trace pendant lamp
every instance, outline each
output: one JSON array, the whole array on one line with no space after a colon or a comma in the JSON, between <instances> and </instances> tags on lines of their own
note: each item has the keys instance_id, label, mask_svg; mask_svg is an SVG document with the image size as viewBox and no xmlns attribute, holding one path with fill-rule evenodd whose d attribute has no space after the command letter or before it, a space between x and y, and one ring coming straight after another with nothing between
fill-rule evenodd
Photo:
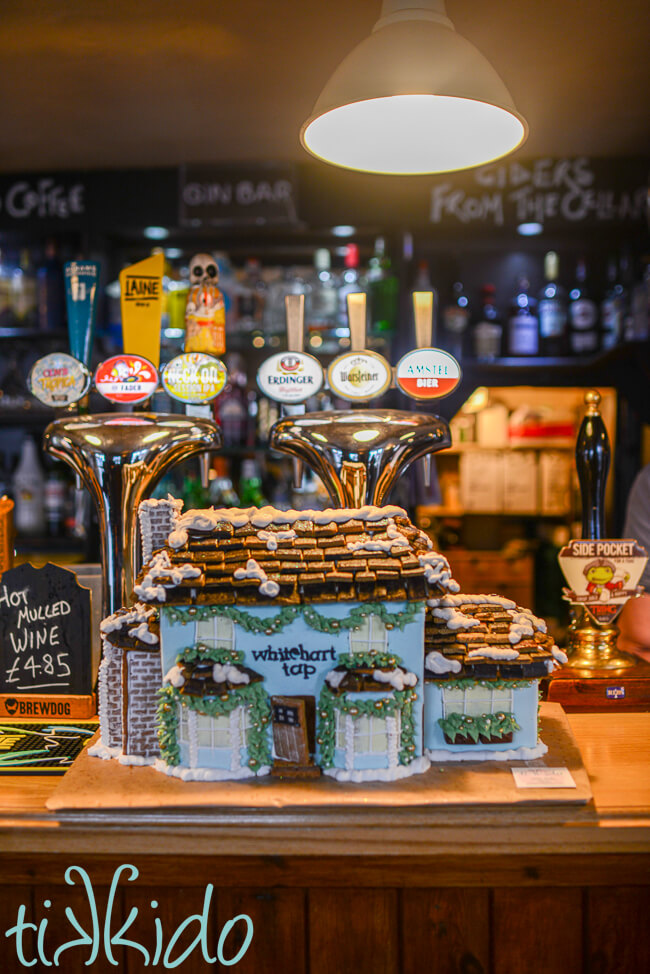
<instances>
[{"instance_id":1,"label":"pendant lamp","mask_svg":"<svg viewBox=\"0 0 650 974\"><path fill-rule=\"evenodd\" d=\"M349 169L385 174L420 174L453 171L482 165L508 154L522 144L527 135L527 123L516 110L511 95L489 62L472 44L456 32L445 11L444 0L383 0L381 15L370 36L359 44L341 63L324 88L301 132L301 142L308 152L326 162Z\"/></svg>"}]
</instances>

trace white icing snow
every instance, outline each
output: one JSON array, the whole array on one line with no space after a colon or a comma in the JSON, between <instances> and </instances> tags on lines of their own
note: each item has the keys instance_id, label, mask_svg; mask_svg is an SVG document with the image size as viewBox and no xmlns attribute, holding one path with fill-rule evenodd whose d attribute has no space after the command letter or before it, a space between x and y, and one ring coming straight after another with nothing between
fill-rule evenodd
<instances>
[{"instance_id":1,"label":"white icing snow","mask_svg":"<svg viewBox=\"0 0 650 974\"><path fill-rule=\"evenodd\" d=\"M551 646L551 652L555 660L562 664L568 663L568 658L567 654L556 645Z\"/></svg>"},{"instance_id":2,"label":"white icing snow","mask_svg":"<svg viewBox=\"0 0 650 974\"><path fill-rule=\"evenodd\" d=\"M358 783L368 781L395 781L416 774L426 772L430 767L430 762L427 757L422 756L414 760L408 765L399 765L395 767L358 770L349 770L338 768L323 769L323 773L335 778L338 782L353 782Z\"/></svg>"},{"instance_id":3,"label":"white icing snow","mask_svg":"<svg viewBox=\"0 0 650 974\"><path fill-rule=\"evenodd\" d=\"M438 651L430 651L425 658L425 667L431 672L438 674L442 674L451 672L456 673L460 671L462 667L460 661L456 659L451 659L446 657Z\"/></svg>"},{"instance_id":4,"label":"white icing snow","mask_svg":"<svg viewBox=\"0 0 650 974\"><path fill-rule=\"evenodd\" d=\"M142 642L152 645L157 644L159 640L157 635L150 631L146 622L142 622L137 626L128 630L128 636L139 639Z\"/></svg>"},{"instance_id":5,"label":"white icing snow","mask_svg":"<svg viewBox=\"0 0 650 974\"><path fill-rule=\"evenodd\" d=\"M292 529L272 532L261 530L257 531L256 535L258 539L266 542L266 546L268 550L273 551L277 550L278 546L278 541L290 540L296 538L298 534Z\"/></svg>"},{"instance_id":6,"label":"white icing snow","mask_svg":"<svg viewBox=\"0 0 650 974\"><path fill-rule=\"evenodd\" d=\"M319 510L293 510L281 511L269 506L258 508L252 507L244 509L234 508L225 508L188 511L179 518L174 529L169 536L168 544L175 549L181 548L188 540L190 530L208 532L214 530L220 522L227 522L235 528L244 526L250 523L254 528L264 529L272 525L292 525L299 521L311 521L319 526L331 523L343 524L352 519L370 522L397 516L407 517L405 510L395 506L377 507L373 505L366 505L357 509L346 508Z\"/></svg>"},{"instance_id":7,"label":"white icing snow","mask_svg":"<svg viewBox=\"0 0 650 974\"><path fill-rule=\"evenodd\" d=\"M522 746L518 748L501 750L478 749L480 745L461 751L454 751L443 749L431 749L425 748L425 753L428 759L433 763L466 761L470 762L527 760L533 760L542 756L547 753L548 749L547 745L540 741L534 748Z\"/></svg>"},{"instance_id":8,"label":"white icing snow","mask_svg":"<svg viewBox=\"0 0 650 974\"><path fill-rule=\"evenodd\" d=\"M428 600L428 605L433 608L437 607L458 606L465 604L479 605L484 604L501 606L505 609L517 609L516 603L506 598L496 595L459 594L461 595L447 595L437 598Z\"/></svg>"},{"instance_id":9,"label":"white icing snow","mask_svg":"<svg viewBox=\"0 0 650 974\"><path fill-rule=\"evenodd\" d=\"M484 645L473 648L467 654L467 658L479 657L497 660L509 661L518 658L519 653L516 649L504 647Z\"/></svg>"},{"instance_id":10,"label":"white icing snow","mask_svg":"<svg viewBox=\"0 0 650 974\"><path fill-rule=\"evenodd\" d=\"M159 759L154 756L146 757L138 755L131 755L120 753L117 759L120 764L128 766L149 766L154 764Z\"/></svg>"},{"instance_id":11,"label":"white icing snow","mask_svg":"<svg viewBox=\"0 0 650 974\"><path fill-rule=\"evenodd\" d=\"M173 665L169 670L163 679L163 683L170 683L172 686L177 688L183 686L185 682L185 678L181 667L177 665Z\"/></svg>"},{"instance_id":12,"label":"white icing snow","mask_svg":"<svg viewBox=\"0 0 650 974\"><path fill-rule=\"evenodd\" d=\"M449 564L447 560L442 554L432 551L425 554L418 555L419 564L424 568L425 579L431 585L439 584L445 588L452 592L458 592L460 587L458 583L452 578Z\"/></svg>"},{"instance_id":13,"label":"white icing snow","mask_svg":"<svg viewBox=\"0 0 650 974\"><path fill-rule=\"evenodd\" d=\"M510 643L513 645L521 641L522 638L534 636L534 631L532 627L526 623L521 623L513 621L510 626L510 630L508 636Z\"/></svg>"},{"instance_id":14,"label":"white icing snow","mask_svg":"<svg viewBox=\"0 0 650 974\"><path fill-rule=\"evenodd\" d=\"M417 681L417 676L415 673L406 671L398 667L387 671L378 669L373 670L373 677L377 682L389 684L394 690L402 691L406 687L411 687L416 685Z\"/></svg>"},{"instance_id":15,"label":"white icing snow","mask_svg":"<svg viewBox=\"0 0 650 974\"><path fill-rule=\"evenodd\" d=\"M212 671L213 679L215 683L229 682L232 684L248 684L250 681L250 676L238 667L228 663L224 664L218 663L214 663Z\"/></svg>"},{"instance_id":16,"label":"white icing snow","mask_svg":"<svg viewBox=\"0 0 650 974\"><path fill-rule=\"evenodd\" d=\"M146 623L149 618L156 612L156 608L147 606L141 603L136 603L134 606L127 610L120 609L100 622L100 632L104 634L120 630L125 625L129 625L135 623Z\"/></svg>"},{"instance_id":17,"label":"white icing snow","mask_svg":"<svg viewBox=\"0 0 650 974\"><path fill-rule=\"evenodd\" d=\"M347 549L353 553L362 553L365 551L380 551L392 553L393 549L406 548L410 547L408 540L400 531L392 518L386 529L387 538L363 538L358 540L354 540L346 544Z\"/></svg>"},{"instance_id":18,"label":"white icing snow","mask_svg":"<svg viewBox=\"0 0 650 974\"><path fill-rule=\"evenodd\" d=\"M172 588L178 585L185 579L199 578L202 574L202 570L198 567L189 563L178 565L172 565L168 552L164 551L158 551L146 566L147 571L140 584L134 586L134 591L137 596L146 600L166 601L166 588ZM154 578L167 580L168 584L154 582Z\"/></svg>"},{"instance_id":19,"label":"white icing snow","mask_svg":"<svg viewBox=\"0 0 650 974\"><path fill-rule=\"evenodd\" d=\"M261 766L257 772L251 770L247 765L241 766L236 772L229 769L206 768L169 765L158 757L154 762L154 769L185 781L206 781L233 780L268 775L271 769L267 766Z\"/></svg>"},{"instance_id":20,"label":"white icing snow","mask_svg":"<svg viewBox=\"0 0 650 974\"><path fill-rule=\"evenodd\" d=\"M347 674L347 670L344 669L340 670L332 670L327 673L325 677L325 682L333 689L338 689L338 688Z\"/></svg>"},{"instance_id":21,"label":"white icing snow","mask_svg":"<svg viewBox=\"0 0 650 974\"><path fill-rule=\"evenodd\" d=\"M88 747L87 753L91 756L106 760L119 757L122 752L121 747L110 747L103 744L101 736L95 743Z\"/></svg>"},{"instance_id":22,"label":"white icing snow","mask_svg":"<svg viewBox=\"0 0 650 974\"><path fill-rule=\"evenodd\" d=\"M258 580L260 583L258 590L261 594L272 598L276 596L280 590L279 584L273 580L269 580L267 575L255 559L249 559L246 564L246 568L237 568L234 573L234 578L239 580L248 578Z\"/></svg>"},{"instance_id":23,"label":"white icing snow","mask_svg":"<svg viewBox=\"0 0 650 974\"><path fill-rule=\"evenodd\" d=\"M446 608L434 608L432 611L433 616L445 620L447 628L455 631L460 629L467 630L476 627L480 625L480 621L472 617L463 614L453 607Z\"/></svg>"}]
</instances>

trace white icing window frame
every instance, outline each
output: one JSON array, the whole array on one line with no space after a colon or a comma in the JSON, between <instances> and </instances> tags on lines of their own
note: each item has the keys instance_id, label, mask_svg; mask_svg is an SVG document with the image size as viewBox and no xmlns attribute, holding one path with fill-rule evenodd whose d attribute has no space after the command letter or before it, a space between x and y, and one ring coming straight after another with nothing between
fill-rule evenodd
<instances>
[{"instance_id":1,"label":"white icing window frame","mask_svg":"<svg viewBox=\"0 0 650 974\"><path fill-rule=\"evenodd\" d=\"M460 710L457 702L449 703L449 693L458 693L458 690L448 690L443 685L442 692L443 699L442 704L443 718L447 718L450 713L457 713L468 714L472 716L479 716L483 713L490 714L500 711L513 713L514 705L514 688L505 689L479 686L463 689L462 709ZM480 690L487 700L489 695L489 702L484 710L471 708L472 696L475 690ZM508 695L504 700L503 696L495 702L495 693ZM471 707L468 712L468 701Z\"/></svg>"},{"instance_id":2,"label":"white icing window frame","mask_svg":"<svg viewBox=\"0 0 650 974\"><path fill-rule=\"evenodd\" d=\"M215 615L203 620L197 621L195 625L195 643L205 645L215 649L235 650L235 623L224 615ZM206 632L204 636L202 629Z\"/></svg>"},{"instance_id":3,"label":"white icing window frame","mask_svg":"<svg viewBox=\"0 0 650 974\"><path fill-rule=\"evenodd\" d=\"M241 706L234 708L229 715L223 715L227 721L228 744L214 744L215 734L223 734L225 728L215 726L218 718L200 713L179 703L178 724L178 743L187 745L189 750L189 767L194 768L198 767L198 747L221 751L231 750L231 771L237 771L241 766L241 746L247 747L248 733L252 725L249 706ZM199 743L199 730L210 730L211 744ZM205 726L205 721L210 722ZM203 726L199 727L199 721Z\"/></svg>"},{"instance_id":4,"label":"white icing window frame","mask_svg":"<svg viewBox=\"0 0 650 974\"><path fill-rule=\"evenodd\" d=\"M350 654L370 652L373 648L381 652L386 652L388 645L388 631L380 617L370 613L363 621L361 628L357 630L349 629L349 640Z\"/></svg>"}]
</instances>

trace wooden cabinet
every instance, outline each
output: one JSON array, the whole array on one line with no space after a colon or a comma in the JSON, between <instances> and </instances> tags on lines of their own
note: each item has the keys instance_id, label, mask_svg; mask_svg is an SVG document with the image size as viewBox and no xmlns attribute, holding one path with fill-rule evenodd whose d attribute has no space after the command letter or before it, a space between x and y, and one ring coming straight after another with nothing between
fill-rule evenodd
<instances>
[{"instance_id":1,"label":"wooden cabinet","mask_svg":"<svg viewBox=\"0 0 650 974\"><path fill-rule=\"evenodd\" d=\"M499 552L491 551L472 551L453 549L446 553L454 577L460 585L461 592L490 594L497 593L516 602L518 605L529 606L534 603L534 569L533 556L527 553L519 556L508 557Z\"/></svg>"}]
</instances>

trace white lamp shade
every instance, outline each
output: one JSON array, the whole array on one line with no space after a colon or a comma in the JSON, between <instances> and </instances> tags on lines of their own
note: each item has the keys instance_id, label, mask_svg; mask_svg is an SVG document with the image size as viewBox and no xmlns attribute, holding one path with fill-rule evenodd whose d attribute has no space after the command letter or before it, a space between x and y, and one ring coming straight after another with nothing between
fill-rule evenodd
<instances>
[{"instance_id":1,"label":"white lamp shade","mask_svg":"<svg viewBox=\"0 0 650 974\"><path fill-rule=\"evenodd\" d=\"M451 171L480 165L504 156L519 146L527 136L527 124L517 111L508 90L488 61L473 45L449 27L434 21L406 18L378 28L346 57L328 81L301 132L302 145L317 158L346 168L377 173L416 174Z\"/></svg>"}]
</instances>

